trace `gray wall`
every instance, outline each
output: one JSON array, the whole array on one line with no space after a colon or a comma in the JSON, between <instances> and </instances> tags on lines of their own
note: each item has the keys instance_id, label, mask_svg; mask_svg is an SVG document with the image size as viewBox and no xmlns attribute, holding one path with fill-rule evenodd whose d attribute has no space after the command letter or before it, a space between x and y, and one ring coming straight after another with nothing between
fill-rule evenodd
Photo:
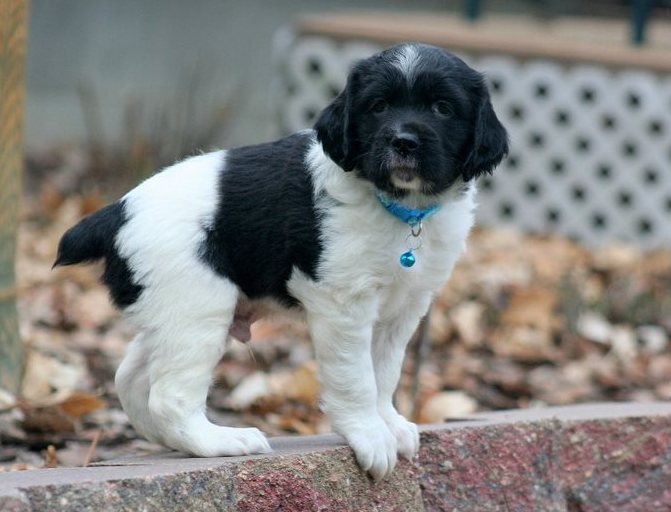
<instances>
[{"instance_id":1,"label":"gray wall","mask_svg":"<svg viewBox=\"0 0 671 512\"><path fill-rule=\"evenodd\" d=\"M146 120L158 112L176 110L186 101L185 84L191 83L195 94L192 121L206 123L213 110L226 104L233 108L231 130L221 142L227 144L252 143L272 138L276 133L271 101L273 71L271 55L274 37L280 27L289 25L301 13L361 9L445 11L450 8L460 8L463 3L434 0L250 0L242 1L220 0L33 0L27 70L28 93L26 142L29 149L39 149L65 143L78 142L88 135L83 118L79 91L82 86L96 94L102 134L97 136L106 144L118 142L124 135L123 113L133 104Z\"/></svg>"}]
</instances>

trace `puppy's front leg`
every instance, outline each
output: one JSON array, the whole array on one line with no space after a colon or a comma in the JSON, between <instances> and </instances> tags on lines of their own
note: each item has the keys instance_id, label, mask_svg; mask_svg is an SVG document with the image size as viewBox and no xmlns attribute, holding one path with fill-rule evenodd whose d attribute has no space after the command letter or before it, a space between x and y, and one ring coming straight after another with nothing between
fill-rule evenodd
<instances>
[{"instance_id":1,"label":"puppy's front leg","mask_svg":"<svg viewBox=\"0 0 671 512\"><path fill-rule=\"evenodd\" d=\"M377 481L392 472L397 460L397 449L396 440L378 413L376 383L371 354L371 345L374 309L372 302L355 304L342 307L342 303L324 304L316 310L308 311L308 320L315 349L322 389L322 407L329 416L334 430L345 438L355 453L359 465Z\"/></svg>"},{"instance_id":2,"label":"puppy's front leg","mask_svg":"<svg viewBox=\"0 0 671 512\"><path fill-rule=\"evenodd\" d=\"M377 404L379 413L396 439L399 453L407 459L413 459L419 448L419 437L417 426L399 414L393 404L393 397L399 381L406 347L421 318L429 308L431 298L427 296L417 300L408 300L403 309L388 317L380 320L375 326L372 351L378 395Z\"/></svg>"}]
</instances>

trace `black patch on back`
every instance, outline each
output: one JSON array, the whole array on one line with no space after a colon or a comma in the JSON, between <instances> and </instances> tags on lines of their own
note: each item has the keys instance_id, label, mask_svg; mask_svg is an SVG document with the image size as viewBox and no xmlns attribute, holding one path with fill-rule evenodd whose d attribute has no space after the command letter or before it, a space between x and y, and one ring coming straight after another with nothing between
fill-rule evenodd
<instances>
[{"instance_id":1,"label":"black patch on back","mask_svg":"<svg viewBox=\"0 0 671 512\"><path fill-rule=\"evenodd\" d=\"M297 300L289 295L287 284L294 266L316 280L316 270L322 247L319 237L319 214L315 209L312 181L305 162L306 153L313 138L312 134L298 133L275 142L233 149L227 152L225 167L219 178L219 203L212 225L206 228L206 238L200 249L201 256L215 271L231 280L250 298L272 297L288 305L296 304Z\"/></svg>"},{"instance_id":2,"label":"black patch on back","mask_svg":"<svg viewBox=\"0 0 671 512\"><path fill-rule=\"evenodd\" d=\"M110 242L106 252L104 274L103 272L102 280L108 287L111 297L115 305L120 308L124 308L129 306L136 302L144 288L133 280L133 274L128 264L127 259L120 256L115 246L116 237L120 229L127 222L127 217L123 200L114 204L118 206L118 213L115 224L110 226L109 238Z\"/></svg>"},{"instance_id":3,"label":"black patch on back","mask_svg":"<svg viewBox=\"0 0 671 512\"><path fill-rule=\"evenodd\" d=\"M105 268L102 278L103 281L108 287L112 300L116 306L123 309L135 303L139 297L144 287L134 282L132 273L126 259L121 257L115 249L106 257Z\"/></svg>"}]
</instances>

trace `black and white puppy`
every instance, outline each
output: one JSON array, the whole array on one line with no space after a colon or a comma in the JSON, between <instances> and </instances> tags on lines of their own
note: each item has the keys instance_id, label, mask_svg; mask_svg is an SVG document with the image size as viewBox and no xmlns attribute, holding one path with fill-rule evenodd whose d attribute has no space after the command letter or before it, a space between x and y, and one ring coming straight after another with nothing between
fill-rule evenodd
<instances>
[{"instance_id":1,"label":"black and white puppy","mask_svg":"<svg viewBox=\"0 0 671 512\"><path fill-rule=\"evenodd\" d=\"M56 265L67 265L105 258L104 280L114 301L139 328L115 377L120 401L137 431L149 439L197 456L237 455L270 451L269 443L259 429L216 426L206 419L206 399L213 369L226 349L228 335L248 340L250 323L261 316L285 311L308 321L319 369L323 407L336 431L346 438L362 468L378 480L393 471L398 453L411 459L418 450L418 429L395 410L392 400L399 378L406 344L429 306L434 293L446 282L462 250L473 221L475 176L492 171L508 151L507 134L494 113L483 77L455 56L437 47L404 43L356 63L341 94L321 114L314 128L274 142L191 157L152 176L119 200L88 217L67 232L61 240Z\"/></svg>"}]
</instances>

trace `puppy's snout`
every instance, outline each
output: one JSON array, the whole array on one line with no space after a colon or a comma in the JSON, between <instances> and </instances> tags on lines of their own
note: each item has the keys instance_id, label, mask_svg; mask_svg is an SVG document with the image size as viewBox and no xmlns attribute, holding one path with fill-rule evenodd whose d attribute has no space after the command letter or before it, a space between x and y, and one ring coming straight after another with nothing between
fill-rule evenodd
<instances>
[{"instance_id":1,"label":"puppy's snout","mask_svg":"<svg viewBox=\"0 0 671 512\"><path fill-rule=\"evenodd\" d=\"M414 152L418 149L420 144L419 138L416 134L405 131L396 134L391 143L393 148L402 156L406 156Z\"/></svg>"}]
</instances>

